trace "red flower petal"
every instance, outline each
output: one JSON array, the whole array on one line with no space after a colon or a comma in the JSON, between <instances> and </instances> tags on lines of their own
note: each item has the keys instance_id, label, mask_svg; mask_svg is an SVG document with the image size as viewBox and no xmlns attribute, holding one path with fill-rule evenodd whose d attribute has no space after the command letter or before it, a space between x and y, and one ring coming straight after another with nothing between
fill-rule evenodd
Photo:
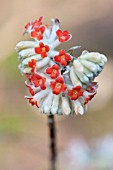
<instances>
[{"instance_id":1,"label":"red flower petal","mask_svg":"<svg viewBox=\"0 0 113 170\"><path fill-rule=\"evenodd\" d=\"M66 30L64 32L63 30L63 35L66 36L70 33Z\"/></svg>"},{"instance_id":2,"label":"red flower petal","mask_svg":"<svg viewBox=\"0 0 113 170\"><path fill-rule=\"evenodd\" d=\"M44 43L40 42L39 44L40 48L44 47Z\"/></svg>"},{"instance_id":3,"label":"red flower petal","mask_svg":"<svg viewBox=\"0 0 113 170\"><path fill-rule=\"evenodd\" d=\"M27 28L31 25L29 21L25 26L25 29L29 29Z\"/></svg>"},{"instance_id":4,"label":"red flower petal","mask_svg":"<svg viewBox=\"0 0 113 170\"><path fill-rule=\"evenodd\" d=\"M63 55L67 53L63 50L60 50L59 55Z\"/></svg>"},{"instance_id":5,"label":"red flower petal","mask_svg":"<svg viewBox=\"0 0 113 170\"><path fill-rule=\"evenodd\" d=\"M40 22L43 20L44 16L41 16L39 19Z\"/></svg>"},{"instance_id":6,"label":"red flower petal","mask_svg":"<svg viewBox=\"0 0 113 170\"><path fill-rule=\"evenodd\" d=\"M39 47L35 47L35 53L40 54L41 52L41 48Z\"/></svg>"},{"instance_id":7,"label":"red flower petal","mask_svg":"<svg viewBox=\"0 0 113 170\"><path fill-rule=\"evenodd\" d=\"M37 37L37 32L36 31L32 31L31 34L31 35L33 38Z\"/></svg>"},{"instance_id":8,"label":"red flower petal","mask_svg":"<svg viewBox=\"0 0 113 170\"><path fill-rule=\"evenodd\" d=\"M47 57L47 53L46 52L42 52L41 55L42 59L43 58Z\"/></svg>"},{"instance_id":9,"label":"red flower petal","mask_svg":"<svg viewBox=\"0 0 113 170\"><path fill-rule=\"evenodd\" d=\"M40 87L41 87L42 90L45 90L46 88L45 84L43 82Z\"/></svg>"},{"instance_id":10,"label":"red flower petal","mask_svg":"<svg viewBox=\"0 0 113 170\"><path fill-rule=\"evenodd\" d=\"M66 86L65 84L62 84L61 91L64 92L65 92L67 87Z\"/></svg>"},{"instance_id":11,"label":"red flower petal","mask_svg":"<svg viewBox=\"0 0 113 170\"><path fill-rule=\"evenodd\" d=\"M63 83L64 83L64 80L61 76L57 78L56 81L56 82Z\"/></svg>"},{"instance_id":12,"label":"red flower petal","mask_svg":"<svg viewBox=\"0 0 113 170\"><path fill-rule=\"evenodd\" d=\"M55 87L52 92L54 92L52 93L57 95L60 94L61 90L61 88L57 88Z\"/></svg>"},{"instance_id":13,"label":"red flower petal","mask_svg":"<svg viewBox=\"0 0 113 170\"><path fill-rule=\"evenodd\" d=\"M57 76L57 74L53 72L52 72L50 76L52 78L56 78Z\"/></svg>"},{"instance_id":14,"label":"red flower petal","mask_svg":"<svg viewBox=\"0 0 113 170\"><path fill-rule=\"evenodd\" d=\"M69 54L65 54L65 58L68 62L69 61L72 59L70 55Z\"/></svg>"},{"instance_id":15,"label":"red flower petal","mask_svg":"<svg viewBox=\"0 0 113 170\"><path fill-rule=\"evenodd\" d=\"M56 31L57 36L60 37L58 36L62 35L62 29L61 31L60 29Z\"/></svg>"},{"instance_id":16,"label":"red flower petal","mask_svg":"<svg viewBox=\"0 0 113 170\"><path fill-rule=\"evenodd\" d=\"M53 73L52 72L52 68L50 67L46 69L46 73L49 74Z\"/></svg>"},{"instance_id":17,"label":"red flower petal","mask_svg":"<svg viewBox=\"0 0 113 170\"><path fill-rule=\"evenodd\" d=\"M74 90L80 90L81 88L81 86L79 85L75 87Z\"/></svg>"},{"instance_id":18,"label":"red flower petal","mask_svg":"<svg viewBox=\"0 0 113 170\"><path fill-rule=\"evenodd\" d=\"M41 26L40 29L43 34L46 28L45 26Z\"/></svg>"},{"instance_id":19,"label":"red flower petal","mask_svg":"<svg viewBox=\"0 0 113 170\"><path fill-rule=\"evenodd\" d=\"M66 66L67 64L66 60L64 59L60 61L61 65Z\"/></svg>"},{"instance_id":20,"label":"red flower petal","mask_svg":"<svg viewBox=\"0 0 113 170\"><path fill-rule=\"evenodd\" d=\"M59 66L56 64L55 63L52 67L52 69L54 69L59 70Z\"/></svg>"},{"instance_id":21,"label":"red flower petal","mask_svg":"<svg viewBox=\"0 0 113 170\"><path fill-rule=\"evenodd\" d=\"M54 56L54 61L59 62L61 61L61 57L58 55L56 56Z\"/></svg>"},{"instance_id":22,"label":"red flower petal","mask_svg":"<svg viewBox=\"0 0 113 170\"><path fill-rule=\"evenodd\" d=\"M48 52L50 49L51 48L47 45L45 45L46 52Z\"/></svg>"},{"instance_id":23,"label":"red flower petal","mask_svg":"<svg viewBox=\"0 0 113 170\"><path fill-rule=\"evenodd\" d=\"M76 95L72 95L71 98L71 100L75 100L79 97L76 93Z\"/></svg>"},{"instance_id":24,"label":"red flower petal","mask_svg":"<svg viewBox=\"0 0 113 170\"><path fill-rule=\"evenodd\" d=\"M57 83L52 81L50 84L50 87L53 88L55 87L56 84Z\"/></svg>"}]
</instances>

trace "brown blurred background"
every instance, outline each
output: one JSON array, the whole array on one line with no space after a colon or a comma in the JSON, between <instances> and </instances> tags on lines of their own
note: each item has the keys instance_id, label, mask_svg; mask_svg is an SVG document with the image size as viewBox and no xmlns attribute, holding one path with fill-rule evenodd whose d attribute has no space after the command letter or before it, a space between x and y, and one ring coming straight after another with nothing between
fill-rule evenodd
<instances>
[{"instance_id":1,"label":"brown blurred background","mask_svg":"<svg viewBox=\"0 0 113 170\"><path fill-rule=\"evenodd\" d=\"M105 138L106 135L109 135L111 140L113 133L113 74L112 76L113 68L113 54L112 50L113 42L113 0L47 0L41 1L43 0L18 0L0 0L0 35L1 39L0 50L0 76L1 80L0 87L0 170L50 170L49 165L49 142L47 122L46 116L39 114L37 110L29 105L23 96L27 94L26 88L24 84L25 79L20 74L17 67L18 66L17 55L14 49L17 42L27 38L22 36L22 32L26 23L30 20L38 19L40 15L45 15L44 22L50 25L50 18L60 18L62 29L68 29L70 33L72 33L73 37L72 41L60 47L64 48L68 48L75 45L80 45L83 47L75 54L78 55L84 50L93 51L98 51L105 54L108 58L108 62L103 71L97 79L99 86L98 93L93 100L90 102L88 111L84 116L80 117L71 116L69 117L60 117L56 116L58 152L59 152L57 170L69 170L73 169L82 170L99 170L100 165L102 170L113 170L112 164L110 166L111 159L96 156L99 154L94 152L93 148L99 149L94 141L101 140L100 147ZM75 145L77 141L85 154L80 155L81 151L78 151L78 156L80 164L75 161L76 156L75 155L78 145ZM88 153L92 155L92 160L85 164L86 156L89 161ZM107 148L107 154L109 158L113 157L113 151L111 156L110 153L111 149ZM85 149L86 145L91 150L87 153ZM74 157L70 150L70 146L74 152ZM105 159L108 164L105 169ZM107 142L110 140L104 140L107 146ZM113 146L112 141L109 146ZM66 155L68 151L70 152L68 156ZM68 166L65 166L67 162L68 160ZM83 167L79 166L83 163ZM104 149L102 150L105 153Z\"/></svg>"}]
</instances>

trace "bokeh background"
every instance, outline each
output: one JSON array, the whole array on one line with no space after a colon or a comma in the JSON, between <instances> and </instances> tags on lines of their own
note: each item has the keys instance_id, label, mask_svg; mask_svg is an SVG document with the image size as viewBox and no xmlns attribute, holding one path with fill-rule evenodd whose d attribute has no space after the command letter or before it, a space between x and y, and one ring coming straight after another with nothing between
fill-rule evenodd
<instances>
[{"instance_id":1,"label":"bokeh background","mask_svg":"<svg viewBox=\"0 0 113 170\"><path fill-rule=\"evenodd\" d=\"M0 0L0 36L1 40L0 47L0 170L50 170L49 149L49 135L47 121L47 117L38 113L37 109L30 106L24 98L23 96L28 93L24 84L25 78L21 76L17 67L18 65L17 55L14 48L18 41L28 38L22 36L22 32L26 23L30 20L34 20L43 15L45 16L44 21L45 23L50 24L50 18L60 18L62 29L68 29L70 33L72 33L73 37L72 41L61 46L63 48L68 48L75 45L80 45L83 47L77 51L76 55L80 55L83 50L94 51L98 51L105 54L108 58L108 62L103 71L96 80L99 84L98 93L93 100L90 102L88 112L83 116L75 117L77 116L70 116L55 117L57 129L57 141L58 155L57 170L105 170L113 170L113 58L113 1L111 0L42 0Z\"/></svg>"}]
</instances>

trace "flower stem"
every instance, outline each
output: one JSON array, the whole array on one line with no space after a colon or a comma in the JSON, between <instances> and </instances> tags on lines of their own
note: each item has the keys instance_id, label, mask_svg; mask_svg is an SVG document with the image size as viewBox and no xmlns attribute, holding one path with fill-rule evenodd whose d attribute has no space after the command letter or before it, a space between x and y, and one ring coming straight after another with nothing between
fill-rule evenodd
<instances>
[{"instance_id":1,"label":"flower stem","mask_svg":"<svg viewBox=\"0 0 113 170\"><path fill-rule=\"evenodd\" d=\"M49 115L48 118L48 122L50 137L50 152L51 156L50 154L51 166L51 170L55 170L56 156L57 158L56 147L56 133L55 124L54 115Z\"/></svg>"}]
</instances>

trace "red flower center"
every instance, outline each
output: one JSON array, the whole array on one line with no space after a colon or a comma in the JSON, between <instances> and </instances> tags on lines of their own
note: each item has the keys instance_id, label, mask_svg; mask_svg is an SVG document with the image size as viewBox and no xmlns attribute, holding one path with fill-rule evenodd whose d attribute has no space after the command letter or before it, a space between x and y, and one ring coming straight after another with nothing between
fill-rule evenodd
<instances>
[{"instance_id":1,"label":"red flower center","mask_svg":"<svg viewBox=\"0 0 113 170\"><path fill-rule=\"evenodd\" d=\"M62 84L60 83L56 83L55 87L56 85L56 88L61 88Z\"/></svg>"},{"instance_id":2,"label":"red flower center","mask_svg":"<svg viewBox=\"0 0 113 170\"><path fill-rule=\"evenodd\" d=\"M74 89L73 94L78 94L78 92L79 91L75 90Z\"/></svg>"},{"instance_id":3,"label":"red flower center","mask_svg":"<svg viewBox=\"0 0 113 170\"><path fill-rule=\"evenodd\" d=\"M39 79L38 82L40 86L42 83L42 79Z\"/></svg>"},{"instance_id":4,"label":"red flower center","mask_svg":"<svg viewBox=\"0 0 113 170\"><path fill-rule=\"evenodd\" d=\"M53 73L57 73L58 70L54 69L53 70L52 69Z\"/></svg>"},{"instance_id":5,"label":"red flower center","mask_svg":"<svg viewBox=\"0 0 113 170\"><path fill-rule=\"evenodd\" d=\"M42 49L42 52L46 52L46 50L44 46Z\"/></svg>"},{"instance_id":6,"label":"red flower center","mask_svg":"<svg viewBox=\"0 0 113 170\"><path fill-rule=\"evenodd\" d=\"M63 61L65 59L65 55L62 55L61 58Z\"/></svg>"},{"instance_id":7,"label":"red flower center","mask_svg":"<svg viewBox=\"0 0 113 170\"><path fill-rule=\"evenodd\" d=\"M61 36L61 39L65 40L65 36Z\"/></svg>"}]
</instances>

